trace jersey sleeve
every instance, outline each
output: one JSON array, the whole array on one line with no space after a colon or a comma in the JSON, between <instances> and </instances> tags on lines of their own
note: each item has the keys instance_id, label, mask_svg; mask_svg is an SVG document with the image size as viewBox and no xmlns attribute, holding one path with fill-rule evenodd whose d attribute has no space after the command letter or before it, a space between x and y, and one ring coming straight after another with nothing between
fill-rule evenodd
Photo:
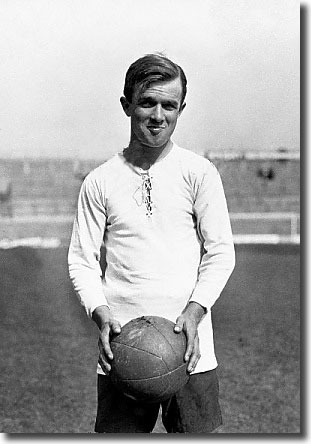
<instances>
[{"instance_id":1,"label":"jersey sleeve","mask_svg":"<svg viewBox=\"0 0 311 444\"><path fill-rule=\"evenodd\" d=\"M202 243L203 250L200 264L198 272L198 279L190 300L198 303L209 310L220 295L235 266L235 254L232 233L225 195L221 179L219 174L215 166L210 161L197 188L194 203L194 213L197 223L197 231Z\"/></svg>"},{"instance_id":2,"label":"jersey sleeve","mask_svg":"<svg viewBox=\"0 0 311 444\"><path fill-rule=\"evenodd\" d=\"M69 275L74 288L81 303L90 318L95 308L101 305L108 305L107 301L103 292L102 283L102 271L100 265L100 252L106 225L106 211L104 203L104 191L103 180L100 180L91 172L84 181L81 187L79 195L77 209L73 225L71 240L68 253L68 259Z\"/></svg>"}]
</instances>

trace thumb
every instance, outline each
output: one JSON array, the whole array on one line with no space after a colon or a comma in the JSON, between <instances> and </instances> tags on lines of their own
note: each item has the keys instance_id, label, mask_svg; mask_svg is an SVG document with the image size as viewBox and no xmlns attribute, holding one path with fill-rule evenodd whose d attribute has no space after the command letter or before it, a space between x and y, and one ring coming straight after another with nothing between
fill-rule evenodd
<instances>
[{"instance_id":1,"label":"thumb","mask_svg":"<svg viewBox=\"0 0 311 444\"><path fill-rule=\"evenodd\" d=\"M183 330L184 320L183 316L179 316L176 321L174 328L174 332L176 333L180 333Z\"/></svg>"},{"instance_id":2,"label":"thumb","mask_svg":"<svg viewBox=\"0 0 311 444\"><path fill-rule=\"evenodd\" d=\"M117 321L113 321L111 325L111 332L114 334L119 334L121 331L121 326L119 322Z\"/></svg>"}]
</instances>

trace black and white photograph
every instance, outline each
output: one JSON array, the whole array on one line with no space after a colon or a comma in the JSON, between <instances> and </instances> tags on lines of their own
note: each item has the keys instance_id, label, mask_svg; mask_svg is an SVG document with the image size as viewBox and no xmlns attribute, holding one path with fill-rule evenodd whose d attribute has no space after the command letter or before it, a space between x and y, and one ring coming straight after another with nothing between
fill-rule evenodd
<instances>
[{"instance_id":1,"label":"black and white photograph","mask_svg":"<svg viewBox=\"0 0 311 444\"><path fill-rule=\"evenodd\" d=\"M0 316L1 348L0 373L0 434L5 442L16 438L81 435L89 439L103 433L115 436L189 434L193 437L268 437L301 438L305 432L302 378L302 320L300 238L301 152L301 28L307 9L295 0L159 0L153 3L142 0L0 0Z\"/></svg>"}]
</instances>

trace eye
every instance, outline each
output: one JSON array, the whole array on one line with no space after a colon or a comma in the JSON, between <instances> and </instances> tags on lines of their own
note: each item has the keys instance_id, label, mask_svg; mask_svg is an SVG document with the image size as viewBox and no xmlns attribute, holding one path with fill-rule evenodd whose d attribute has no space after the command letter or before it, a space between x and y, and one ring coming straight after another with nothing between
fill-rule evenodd
<instances>
[{"instance_id":1,"label":"eye","mask_svg":"<svg viewBox=\"0 0 311 444\"><path fill-rule=\"evenodd\" d=\"M172 111L176 109L177 109L177 105L174 103L166 103L162 105L165 110Z\"/></svg>"},{"instance_id":2,"label":"eye","mask_svg":"<svg viewBox=\"0 0 311 444\"><path fill-rule=\"evenodd\" d=\"M143 100L139 102L139 106L143 107L144 108L150 108L154 106L154 102L152 100L148 99L143 99Z\"/></svg>"}]
</instances>

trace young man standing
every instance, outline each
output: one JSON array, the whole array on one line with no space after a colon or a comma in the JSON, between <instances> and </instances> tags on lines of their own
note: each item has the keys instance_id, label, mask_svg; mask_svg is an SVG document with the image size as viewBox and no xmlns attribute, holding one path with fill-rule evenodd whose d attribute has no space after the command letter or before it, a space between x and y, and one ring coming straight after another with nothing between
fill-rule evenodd
<instances>
[{"instance_id":1,"label":"young man standing","mask_svg":"<svg viewBox=\"0 0 311 444\"><path fill-rule=\"evenodd\" d=\"M184 110L187 80L181 67L161 55L151 54L138 59L127 71L121 104L132 125L129 146L87 175L81 189L68 257L70 277L80 300L89 316L99 327L98 407L95 431L110 433L147 433L153 431L160 405L138 403L115 390L109 379L110 364L113 357L109 343L112 334L118 334L125 322L144 315L162 316L175 322L174 332L184 331L188 340L185 358L190 377L186 386L170 399L162 403L162 421L168 433L210 433L222 423L218 399L217 363L214 351L211 308L223 289L234 267L235 257L228 211L220 177L215 167L207 159L177 146L171 139L178 119ZM102 242L105 246L107 266L103 276L99 263Z\"/></svg>"}]
</instances>

